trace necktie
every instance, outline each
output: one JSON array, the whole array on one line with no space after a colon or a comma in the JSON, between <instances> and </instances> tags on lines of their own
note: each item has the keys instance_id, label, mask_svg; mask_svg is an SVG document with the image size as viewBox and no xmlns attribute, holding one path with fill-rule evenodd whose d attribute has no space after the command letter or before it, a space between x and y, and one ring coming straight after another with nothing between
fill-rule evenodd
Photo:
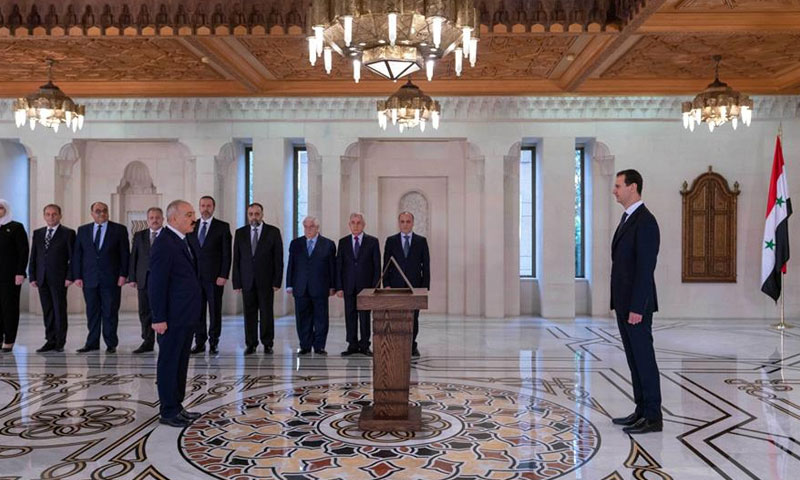
<instances>
[{"instance_id":1,"label":"necktie","mask_svg":"<svg viewBox=\"0 0 800 480\"><path fill-rule=\"evenodd\" d=\"M192 252L191 248L186 237L185 236L182 240L188 252L189 256L192 260L194 260L194 256Z\"/></svg>"},{"instance_id":2,"label":"necktie","mask_svg":"<svg viewBox=\"0 0 800 480\"><path fill-rule=\"evenodd\" d=\"M52 228L48 228L44 246L46 252L48 250L53 236L53 230Z\"/></svg>"},{"instance_id":3,"label":"necktie","mask_svg":"<svg viewBox=\"0 0 800 480\"><path fill-rule=\"evenodd\" d=\"M150 236L150 245L152 246L157 235L157 234L155 231L151 231Z\"/></svg>"},{"instance_id":4,"label":"necktie","mask_svg":"<svg viewBox=\"0 0 800 480\"><path fill-rule=\"evenodd\" d=\"M101 241L101 237L102 225L97 225L97 228L94 239L94 245L96 250L99 251L100 249Z\"/></svg>"},{"instance_id":5,"label":"necktie","mask_svg":"<svg viewBox=\"0 0 800 480\"><path fill-rule=\"evenodd\" d=\"M254 258L255 254L258 240L258 229L257 227L253 227L252 231L251 244L251 254Z\"/></svg>"},{"instance_id":6,"label":"necktie","mask_svg":"<svg viewBox=\"0 0 800 480\"><path fill-rule=\"evenodd\" d=\"M616 239L618 235L628 216L628 212L624 212L614 234L614 240Z\"/></svg>"},{"instance_id":7,"label":"necktie","mask_svg":"<svg viewBox=\"0 0 800 480\"><path fill-rule=\"evenodd\" d=\"M307 240L307 248L308 256L310 257L312 254L314 247L314 241L313 239L311 240Z\"/></svg>"},{"instance_id":8,"label":"necktie","mask_svg":"<svg viewBox=\"0 0 800 480\"><path fill-rule=\"evenodd\" d=\"M403 250L404 255L407 259L410 248L410 239L409 235L404 235Z\"/></svg>"},{"instance_id":9,"label":"necktie","mask_svg":"<svg viewBox=\"0 0 800 480\"><path fill-rule=\"evenodd\" d=\"M359 253L360 247L359 238L358 236L354 236L354 240L353 253L355 258L357 258Z\"/></svg>"},{"instance_id":10,"label":"necktie","mask_svg":"<svg viewBox=\"0 0 800 480\"><path fill-rule=\"evenodd\" d=\"M207 221L203 221L202 226L199 232L198 238L200 246L202 247L206 238L207 232L207 226L208 222Z\"/></svg>"}]
</instances>

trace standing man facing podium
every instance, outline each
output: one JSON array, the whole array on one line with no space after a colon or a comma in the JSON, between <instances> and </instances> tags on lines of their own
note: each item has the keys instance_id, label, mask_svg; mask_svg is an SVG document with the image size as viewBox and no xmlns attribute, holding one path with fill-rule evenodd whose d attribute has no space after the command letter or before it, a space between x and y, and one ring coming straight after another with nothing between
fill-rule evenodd
<instances>
[{"instance_id":1,"label":"standing man facing podium","mask_svg":"<svg viewBox=\"0 0 800 480\"><path fill-rule=\"evenodd\" d=\"M337 297L344 298L345 312L347 349L341 353L342 357L358 353L371 356L370 344L371 328L370 310L357 310L357 296L362 289L375 287L380 280L381 266L380 249L378 239L364 233L365 222L362 213L351 213L349 220L349 226L351 234L340 239L338 244L336 262L336 283Z\"/></svg>"},{"instance_id":2,"label":"standing man facing podium","mask_svg":"<svg viewBox=\"0 0 800 480\"><path fill-rule=\"evenodd\" d=\"M430 288L430 261L429 250L426 237L413 233L414 217L412 213L405 211L399 214L398 219L399 233L389 237L385 241L383 265L388 268L384 277L383 282L385 287L398 288L407 287L406 283L394 265L390 263L390 258L394 257L413 288ZM417 357L421 356L416 342L419 329L419 310L414 310L414 316L413 327L412 356Z\"/></svg>"}]
</instances>

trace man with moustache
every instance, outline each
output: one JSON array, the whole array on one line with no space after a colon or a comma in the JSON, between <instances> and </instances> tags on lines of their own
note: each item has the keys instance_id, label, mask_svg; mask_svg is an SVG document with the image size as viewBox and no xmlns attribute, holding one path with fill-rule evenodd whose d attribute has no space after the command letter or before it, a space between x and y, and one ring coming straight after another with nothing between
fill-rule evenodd
<instances>
[{"instance_id":1,"label":"man with moustache","mask_svg":"<svg viewBox=\"0 0 800 480\"><path fill-rule=\"evenodd\" d=\"M349 220L349 227L352 233L340 239L337 247L336 280L337 297L344 298L345 307L346 339L349 346L340 355L347 356L359 353L369 356L373 356L370 347L371 326L370 310L357 310L357 295L363 289L376 287L380 279L381 267L380 247L377 238L364 233L365 223L362 213L351 213Z\"/></svg>"},{"instance_id":2,"label":"man with moustache","mask_svg":"<svg viewBox=\"0 0 800 480\"><path fill-rule=\"evenodd\" d=\"M229 223L220 220L214 217L215 207L215 199L210 196L202 196L199 202L200 219L196 222L194 230L189 236L191 241L195 243L194 247L198 252L198 262L201 284L203 289L202 296L201 321L195 336L195 345L191 353L196 354L205 352L205 344L208 339L210 354L217 354L222 322L222 297L231 267L231 235ZM206 323L206 314L208 310L208 319Z\"/></svg>"},{"instance_id":3,"label":"man with moustache","mask_svg":"<svg viewBox=\"0 0 800 480\"><path fill-rule=\"evenodd\" d=\"M182 200L175 200L167 206L167 225L156 237L150 252L148 287L148 295L150 300L152 329L158 334L159 350L157 365L157 385L160 407L159 423L184 429L199 417L199 413L186 411L182 404L185 397L187 372L192 339L200 317L201 289L197 264L197 252L193 251L185 236L193 230L194 212L191 204Z\"/></svg>"},{"instance_id":4,"label":"man with moustache","mask_svg":"<svg viewBox=\"0 0 800 480\"><path fill-rule=\"evenodd\" d=\"M61 216L61 207L55 204L48 204L42 209L46 226L35 230L33 234L29 268L30 286L38 289L43 315L46 341L44 345L35 352L40 353L53 351L60 353L64 351L68 326L67 301L67 289L72 283L73 278L70 266L76 235L75 231L60 224Z\"/></svg>"},{"instance_id":5,"label":"man with moustache","mask_svg":"<svg viewBox=\"0 0 800 480\"><path fill-rule=\"evenodd\" d=\"M162 230L163 226L163 211L157 207L152 207L147 210L147 218L148 228L134 234L130 262L128 279L129 285L137 289L138 303L138 311L141 329L141 335L143 342L133 353L138 354L150 352L154 350L155 335L151 325L151 312L147 290L150 250L153 243Z\"/></svg>"},{"instance_id":6,"label":"man with moustache","mask_svg":"<svg viewBox=\"0 0 800 480\"><path fill-rule=\"evenodd\" d=\"M245 337L246 347L244 354L249 355L255 353L260 338L265 354L273 354L274 328L274 317L273 310L274 292L280 289L283 275L283 249L280 231L277 227L263 223L263 206L259 203L253 203L248 206L247 213L249 225L238 228L235 234L233 252L233 269L232 282L234 290L242 293L244 306Z\"/></svg>"},{"instance_id":7,"label":"man with moustache","mask_svg":"<svg viewBox=\"0 0 800 480\"><path fill-rule=\"evenodd\" d=\"M101 332L107 348L106 352L111 354L116 353L118 342L117 331L121 292L121 286L125 284L129 266L129 243L127 227L109 220L109 208L104 202L94 202L90 209L94 222L78 227L72 261L74 284L83 289L89 330L84 346L77 350L78 354L99 350Z\"/></svg>"}]
</instances>

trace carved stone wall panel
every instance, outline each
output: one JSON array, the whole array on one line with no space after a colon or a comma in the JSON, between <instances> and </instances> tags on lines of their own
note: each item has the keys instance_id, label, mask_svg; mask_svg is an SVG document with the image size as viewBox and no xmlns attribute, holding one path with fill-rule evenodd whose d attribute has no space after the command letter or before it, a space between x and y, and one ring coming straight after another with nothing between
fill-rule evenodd
<instances>
[{"instance_id":1,"label":"carved stone wall panel","mask_svg":"<svg viewBox=\"0 0 800 480\"><path fill-rule=\"evenodd\" d=\"M643 36L637 43L602 74L602 78L707 78L713 81L713 65L710 57L715 54L723 55L720 66L720 75L723 80L727 78L761 78L778 75L788 68L800 63L800 49L795 47L800 44L800 34L690 34L671 33Z\"/></svg>"},{"instance_id":2,"label":"carved stone wall panel","mask_svg":"<svg viewBox=\"0 0 800 480\"><path fill-rule=\"evenodd\" d=\"M59 62L53 67L55 83L67 81L147 81L170 80L223 80L223 77L182 46L177 40L156 38L150 39L102 39L29 40L17 42L0 42L0 57L5 65L0 71L0 82L47 79L46 58L50 57Z\"/></svg>"}]
</instances>

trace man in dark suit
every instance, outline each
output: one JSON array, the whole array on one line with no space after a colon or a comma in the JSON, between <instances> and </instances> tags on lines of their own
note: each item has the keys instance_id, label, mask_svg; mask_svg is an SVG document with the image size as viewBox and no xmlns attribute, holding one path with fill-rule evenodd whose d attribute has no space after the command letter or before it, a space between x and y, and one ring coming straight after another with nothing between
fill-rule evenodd
<instances>
[{"instance_id":1,"label":"man in dark suit","mask_svg":"<svg viewBox=\"0 0 800 480\"><path fill-rule=\"evenodd\" d=\"M66 340L68 325L67 302L67 289L73 278L70 265L76 235L75 231L60 224L61 216L61 207L54 204L48 204L43 211L46 226L34 231L33 235L29 268L30 285L38 290L43 311L46 343L35 352L40 353L52 351L63 352Z\"/></svg>"},{"instance_id":2,"label":"man in dark suit","mask_svg":"<svg viewBox=\"0 0 800 480\"><path fill-rule=\"evenodd\" d=\"M399 214L398 221L400 232L387 238L384 247L384 268L388 268L383 280L384 287L398 288L407 286L400 273L390 262L390 257L394 257L413 288L430 288L430 261L429 250L426 238L420 235L413 233L414 217L412 213L406 211ZM415 310L414 314L413 331L412 356L420 356L416 339L419 331L419 310Z\"/></svg>"},{"instance_id":3,"label":"man in dark suit","mask_svg":"<svg viewBox=\"0 0 800 480\"><path fill-rule=\"evenodd\" d=\"M660 233L656 219L643 203L641 199L643 180L638 171L630 169L618 172L614 187L614 194L617 200L625 209L612 241L611 309L616 311L617 322L631 374L636 408L630 416L612 419L614 424L625 426L624 431L632 434L662 431L661 396L659 374L653 345L652 328L653 313L658 310L658 306L654 274L660 242Z\"/></svg>"},{"instance_id":4,"label":"man in dark suit","mask_svg":"<svg viewBox=\"0 0 800 480\"><path fill-rule=\"evenodd\" d=\"M328 297L334 294L336 248L334 242L319 234L319 222L315 217L309 216L303 220L304 235L293 240L290 244L286 283L288 293L294 296L295 304L296 324L300 346L299 355L308 354L312 348L316 354L327 355L325 348L329 324Z\"/></svg>"},{"instance_id":5,"label":"man in dark suit","mask_svg":"<svg viewBox=\"0 0 800 480\"><path fill-rule=\"evenodd\" d=\"M236 230L233 251L233 276L232 281L234 290L242 293L244 306L245 336L246 345L245 356L255 352L260 338L265 354L273 353L274 327L274 319L273 308L274 292L280 289L282 283L283 267L283 250L280 230L274 226L263 223L263 206L259 203L253 203L248 206L247 212L249 224Z\"/></svg>"},{"instance_id":6,"label":"man in dark suit","mask_svg":"<svg viewBox=\"0 0 800 480\"><path fill-rule=\"evenodd\" d=\"M83 288L89 331L85 344L77 353L83 353L99 350L101 332L107 348L107 353L116 353L118 342L117 332L121 287L126 281L129 265L129 241L127 228L120 224L109 221L109 211L106 203L96 202L91 205L91 212L94 222L82 226L78 229L72 261L74 282L76 286Z\"/></svg>"},{"instance_id":7,"label":"man in dark suit","mask_svg":"<svg viewBox=\"0 0 800 480\"><path fill-rule=\"evenodd\" d=\"M231 233L229 224L213 217L215 209L215 199L210 196L202 196L199 202L200 220L196 222L194 231L189 235L194 247L199 253L198 263L203 290L202 299L201 321L198 330L195 335L195 344L191 354L204 353L206 340L208 340L211 354L217 354L222 322L222 297L231 267ZM208 326L206 322L206 314L207 310L209 314Z\"/></svg>"},{"instance_id":8,"label":"man in dark suit","mask_svg":"<svg viewBox=\"0 0 800 480\"><path fill-rule=\"evenodd\" d=\"M337 247L336 280L337 297L344 297L347 349L340 354L344 356L360 353L371 357L372 353L369 347L371 334L370 311L362 310L357 310L357 295L363 288L375 288L380 280L381 266L380 249L378 239L364 233L365 223L362 213L351 213L349 220L349 227L352 233L340 239Z\"/></svg>"},{"instance_id":9,"label":"man in dark suit","mask_svg":"<svg viewBox=\"0 0 800 480\"><path fill-rule=\"evenodd\" d=\"M152 328L151 311L147 290L147 283L149 268L150 249L155 240L162 230L163 224L163 211L157 207L150 207L147 212L147 218L148 228L134 234L130 262L128 279L129 285L137 289L138 303L138 311L141 328L141 335L143 342L133 353L138 354L154 351L155 334Z\"/></svg>"},{"instance_id":10,"label":"man in dark suit","mask_svg":"<svg viewBox=\"0 0 800 480\"><path fill-rule=\"evenodd\" d=\"M182 405L185 395L188 366L192 338L200 318L201 292L197 263L197 253L193 251L185 236L193 230L194 212L191 203L176 199L167 206L167 225L156 238L150 251L148 286L148 295L150 300L152 328L158 334L159 350L157 365L157 384L160 406L160 423L176 427L185 428L201 414L184 410Z\"/></svg>"}]
</instances>

